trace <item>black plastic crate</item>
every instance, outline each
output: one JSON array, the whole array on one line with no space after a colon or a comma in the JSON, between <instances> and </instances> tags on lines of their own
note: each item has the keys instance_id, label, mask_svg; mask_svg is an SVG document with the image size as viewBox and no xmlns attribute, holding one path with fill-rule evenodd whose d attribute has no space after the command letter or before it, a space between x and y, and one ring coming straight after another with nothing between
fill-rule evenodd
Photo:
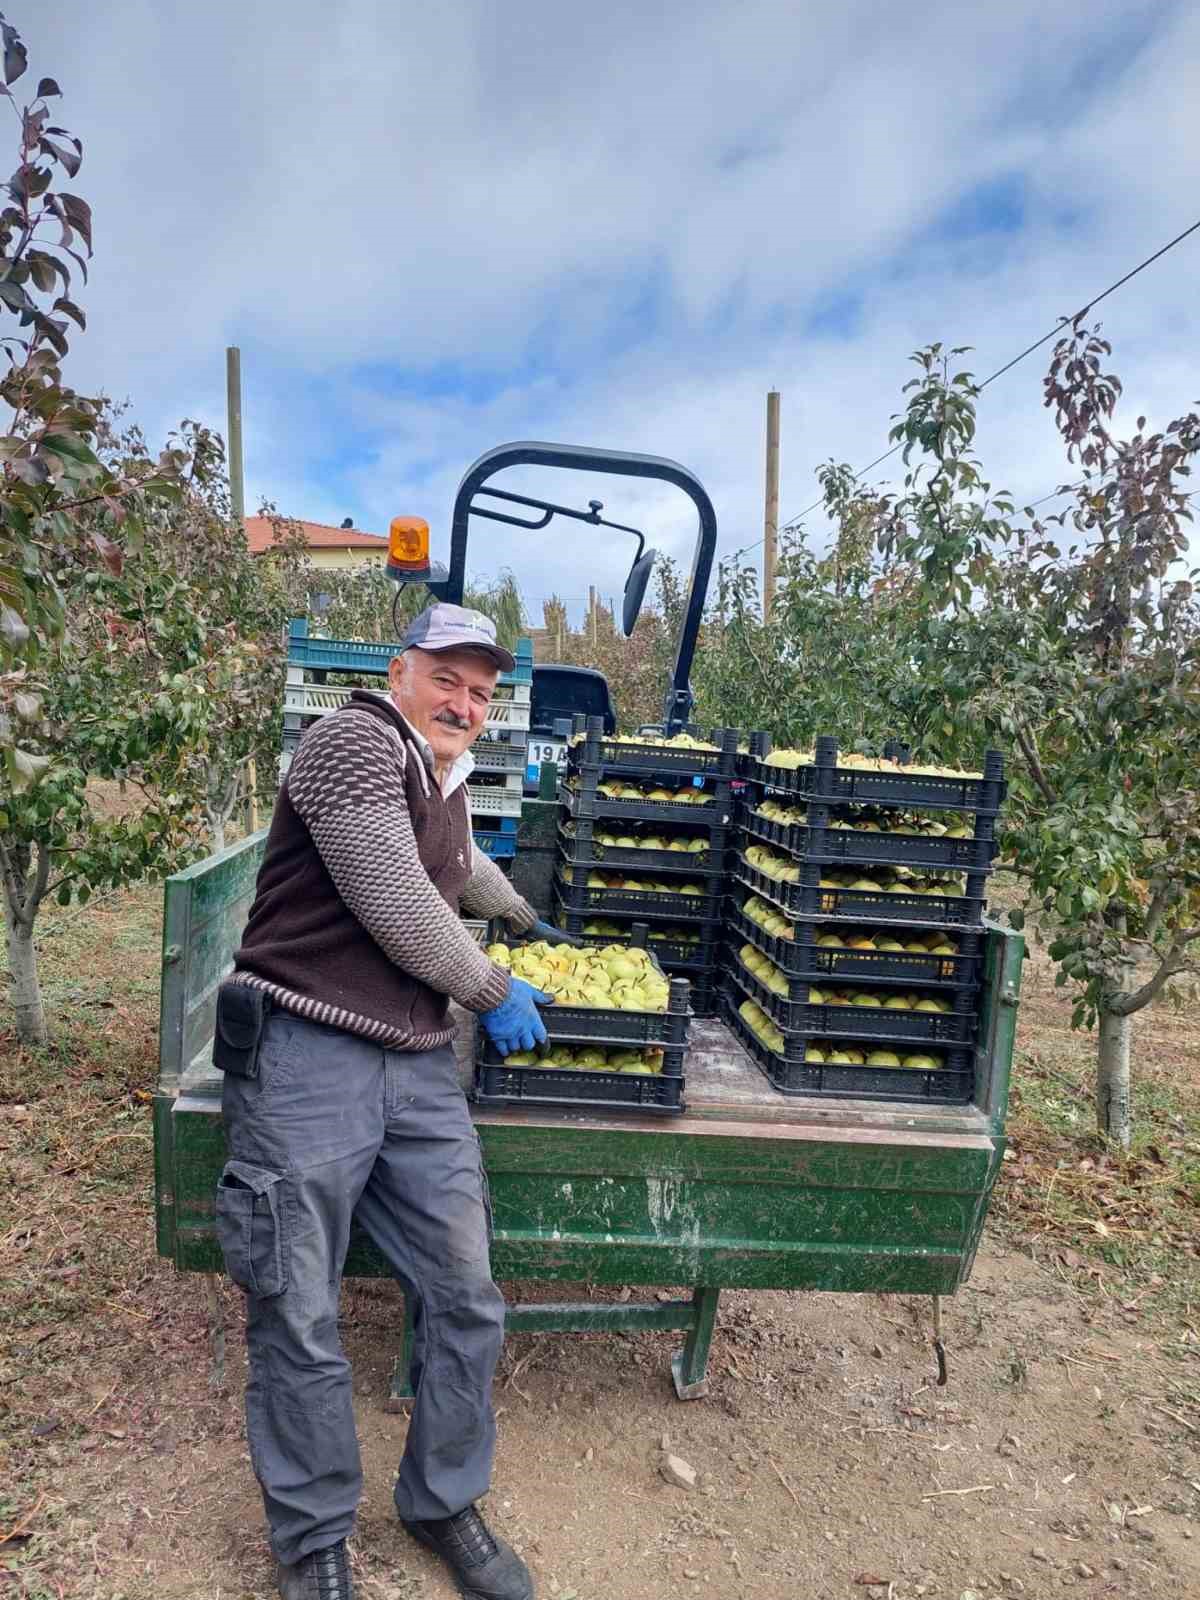
<instances>
[{"instance_id":1,"label":"black plastic crate","mask_svg":"<svg viewBox=\"0 0 1200 1600\"><path fill-rule=\"evenodd\" d=\"M685 1045L688 1037L688 996L685 982L671 981L667 1012L632 1011L609 1007L588 1007L559 1002L538 1008L549 1039L566 1043L625 1045L629 1044ZM671 978L664 970L653 948L647 943L647 953L659 977ZM529 940L508 947L515 950Z\"/></svg>"},{"instance_id":2,"label":"black plastic crate","mask_svg":"<svg viewBox=\"0 0 1200 1600\"><path fill-rule=\"evenodd\" d=\"M586 882L572 883L564 874L585 876L593 868L560 865L554 881L554 895L564 911L584 914L597 913L605 916L625 913L643 918L683 923L719 920L724 879L716 874L704 881L703 892L693 896L656 890L642 891L598 887L588 888ZM560 922L559 926L573 933L577 931Z\"/></svg>"},{"instance_id":3,"label":"black plastic crate","mask_svg":"<svg viewBox=\"0 0 1200 1600\"><path fill-rule=\"evenodd\" d=\"M728 778L706 781L701 785L678 785L676 790L686 787L708 798L700 802L682 802L636 798L617 798L600 794L596 784L598 773L592 772L580 774L581 781L576 787L568 782L561 791L562 806L571 817L578 819L608 819L622 823L651 822L662 826L684 824L725 828L731 823L733 811L732 784ZM655 786L666 790L667 784Z\"/></svg>"},{"instance_id":4,"label":"black plastic crate","mask_svg":"<svg viewBox=\"0 0 1200 1600\"><path fill-rule=\"evenodd\" d=\"M478 1104L494 1106L528 1105L576 1110L596 1109L606 1114L624 1110L658 1115L682 1113L685 1109L683 1068L671 1073L664 1068L661 1074L639 1075L612 1071L526 1066L507 1067L501 1059L476 1061L473 1098Z\"/></svg>"},{"instance_id":5,"label":"black plastic crate","mask_svg":"<svg viewBox=\"0 0 1200 1600\"><path fill-rule=\"evenodd\" d=\"M982 954L982 935L974 931L954 931L951 936L959 947L955 955L820 946L814 941L824 930L823 924L803 923L794 925L795 938L790 940L769 933L748 917L738 901L727 903L726 927L731 936L750 942L792 978L807 979L819 985L830 980L867 982L872 984L944 988L977 985ZM853 932L832 927L828 931Z\"/></svg>"},{"instance_id":6,"label":"black plastic crate","mask_svg":"<svg viewBox=\"0 0 1200 1600\"><path fill-rule=\"evenodd\" d=\"M558 836L560 855L573 864L608 869L624 867L645 872L676 874L700 878L724 872L728 830L723 827L711 830L711 836L702 852L649 849L641 846L628 847L599 844L590 837L568 832L560 826ZM591 828L594 824L586 822L576 827Z\"/></svg>"},{"instance_id":7,"label":"black plastic crate","mask_svg":"<svg viewBox=\"0 0 1200 1600\"><path fill-rule=\"evenodd\" d=\"M551 1006L540 1007L539 1012L549 1038L565 1043L594 1043L616 1047L625 1044L686 1045L688 1034L687 995L685 989L676 1000L676 978L672 983L672 993L667 1012L628 1011L611 1008L573 1006L557 1002Z\"/></svg>"},{"instance_id":8,"label":"black plastic crate","mask_svg":"<svg viewBox=\"0 0 1200 1600\"><path fill-rule=\"evenodd\" d=\"M713 970L717 965L721 946L719 929L714 926L697 944L672 940L668 941L649 940L648 945L667 973L675 973L685 976L704 973Z\"/></svg>"},{"instance_id":9,"label":"black plastic crate","mask_svg":"<svg viewBox=\"0 0 1200 1600\"><path fill-rule=\"evenodd\" d=\"M823 887L816 883L788 883L774 879L744 860L739 852L734 865L734 876L762 897L771 901L789 917L863 922L888 921L915 927L980 927L987 902L982 894L953 896ZM801 870L814 878L820 872L818 863L806 863Z\"/></svg>"},{"instance_id":10,"label":"black plastic crate","mask_svg":"<svg viewBox=\"0 0 1200 1600\"><path fill-rule=\"evenodd\" d=\"M699 924L700 937L697 942L676 938L661 938L652 929L646 941L646 947L665 971L678 970L686 975L685 968L707 970L715 964L720 943L720 932L717 924ZM638 921L624 913L616 933L587 933L580 930L576 935L588 946L601 947L615 943L637 943L630 935L630 930ZM669 930L678 933L683 929Z\"/></svg>"},{"instance_id":11,"label":"black plastic crate","mask_svg":"<svg viewBox=\"0 0 1200 1600\"><path fill-rule=\"evenodd\" d=\"M627 923L630 929L643 922L652 931L660 922L672 927L686 926L700 933L702 943L718 940L720 933L720 913L693 921L685 917L658 915L652 911L648 917L644 908L611 910L607 907L577 909L564 903L561 891L564 887L557 878L552 884L553 898L552 923L562 931L591 943L636 942L621 935L584 934L586 923L598 920ZM648 938L648 948L657 953L660 942Z\"/></svg>"},{"instance_id":12,"label":"black plastic crate","mask_svg":"<svg viewBox=\"0 0 1200 1600\"><path fill-rule=\"evenodd\" d=\"M782 1029L800 1031L815 1036L914 1044L935 1043L943 1045L962 1044L974 1039L977 1023L978 995L970 988L959 989L946 997L955 1009L948 1013L929 1013L810 1002L807 998L809 988L821 988L804 980L789 979L789 996L777 995L747 969L736 951L730 950L727 965L727 978L771 1015Z\"/></svg>"},{"instance_id":13,"label":"black plastic crate","mask_svg":"<svg viewBox=\"0 0 1200 1600\"><path fill-rule=\"evenodd\" d=\"M926 866L940 869L978 872L989 871L998 848L990 834L992 819L984 819L990 836L964 839L876 832L865 830L781 823L761 816L753 805L742 805L737 820L743 831L794 856L839 864Z\"/></svg>"},{"instance_id":14,"label":"black plastic crate","mask_svg":"<svg viewBox=\"0 0 1200 1600\"><path fill-rule=\"evenodd\" d=\"M970 1104L974 1091L974 1050L963 1048L939 1051L946 1063L938 1069L868 1067L855 1064L805 1063L804 1056L810 1043L819 1048L830 1041L824 1036L791 1035L786 1038L784 1055L777 1055L754 1035L737 1012L735 999L727 992L722 995L722 1020L776 1089L786 1095L807 1095L823 1098L848 1098L931 1104Z\"/></svg>"},{"instance_id":15,"label":"black plastic crate","mask_svg":"<svg viewBox=\"0 0 1200 1600\"><path fill-rule=\"evenodd\" d=\"M603 734L600 718L588 719L592 724L582 736L574 735L568 749L568 768L601 768L605 771L669 775L711 774L732 777L736 766L739 735L734 729L716 729L705 742L715 745L716 749L706 750L662 744L642 744Z\"/></svg>"},{"instance_id":16,"label":"black plastic crate","mask_svg":"<svg viewBox=\"0 0 1200 1600\"><path fill-rule=\"evenodd\" d=\"M977 778L928 775L897 770L879 771L837 765L837 742L828 736L817 739L813 762L794 768L774 766L765 759L772 749L769 734L753 734L750 754L739 757L739 773L744 779L806 799L823 799L828 803L882 804L920 809L941 809L979 812L995 816L1006 794L1002 756L997 751L985 751L982 776Z\"/></svg>"},{"instance_id":17,"label":"black plastic crate","mask_svg":"<svg viewBox=\"0 0 1200 1600\"><path fill-rule=\"evenodd\" d=\"M719 973L714 969L703 975L691 974L681 970L678 975L690 978L690 1006L692 1017L699 1019L711 1018L718 1015L720 995Z\"/></svg>"}]
</instances>

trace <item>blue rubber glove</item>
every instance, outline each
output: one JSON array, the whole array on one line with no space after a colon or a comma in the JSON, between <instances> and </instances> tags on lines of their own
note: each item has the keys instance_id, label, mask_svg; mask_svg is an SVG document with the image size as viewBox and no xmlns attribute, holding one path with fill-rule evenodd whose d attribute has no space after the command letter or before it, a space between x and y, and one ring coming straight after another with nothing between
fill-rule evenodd
<instances>
[{"instance_id":1,"label":"blue rubber glove","mask_svg":"<svg viewBox=\"0 0 1200 1600\"><path fill-rule=\"evenodd\" d=\"M553 1004L553 997L538 990L520 978L512 976L507 997L498 1006L480 1015L480 1021L499 1053L506 1057L513 1052L534 1050L536 1044L546 1042L547 1034L537 1009L537 1004Z\"/></svg>"}]
</instances>

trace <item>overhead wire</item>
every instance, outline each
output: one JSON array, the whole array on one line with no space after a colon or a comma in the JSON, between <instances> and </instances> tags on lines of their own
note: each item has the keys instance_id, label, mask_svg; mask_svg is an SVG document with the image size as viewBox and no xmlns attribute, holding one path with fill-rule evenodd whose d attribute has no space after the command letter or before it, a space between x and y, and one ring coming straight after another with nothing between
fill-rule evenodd
<instances>
[{"instance_id":1,"label":"overhead wire","mask_svg":"<svg viewBox=\"0 0 1200 1600\"><path fill-rule=\"evenodd\" d=\"M1055 326L992 373L977 386L979 393L1060 333L1062 328L1089 312L1114 292L1162 257L1200 228L1200 218L1088 301L1074 315L1061 317ZM902 443L898 442L851 476L856 481L902 449ZM795 527L802 519L822 504L824 497L820 495L813 503L779 525L782 532ZM764 542L766 535L734 552L730 560L749 553ZM1053 493L1032 504L1037 504L1054 497Z\"/></svg>"}]
</instances>

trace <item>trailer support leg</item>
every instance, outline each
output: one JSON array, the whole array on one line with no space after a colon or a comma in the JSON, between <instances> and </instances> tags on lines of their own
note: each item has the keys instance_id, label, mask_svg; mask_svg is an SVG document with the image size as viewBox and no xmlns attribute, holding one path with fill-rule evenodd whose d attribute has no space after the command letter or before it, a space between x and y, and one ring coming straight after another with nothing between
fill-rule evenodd
<instances>
[{"instance_id":1,"label":"trailer support leg","mask_svg":"<svg viewBox=\"0 0 1200 1600\"><path fill-rule=\"evenodd\" d=\"M720 1291L714 1287L696 1287L690 1301L625 1304L573 1302L508 1305L506 1312L506 1333L566 1332L633 1332L654 1329L678 1329L686 1332L684 1347L672 1359L672 1378L679 1399L699 1399L708 1392L707 1365ZM405 1295L405 1318L401 1348L394 1362L389 1392L384 1408L389 1412L402 1412L414 1397L411 1381L413 1338L412 1301Z\"/></svg>"},{"instance_id":2,"label":"trailer support leg","mask_svg":"<svg viewBox=\"0 0 1200 1600\"><path fill-rule=\"evenodd\" d=\"M672 1359L672 1375L677 1396L681 1400L701 1398L708 1393L707 1364L720 1294L719 1287L698 1287L694 1289L692 1304L694 1318L683 1347Z\"/></svg>"},{"instance_id":3,"label":"trailer support leg","mask_svg":"<svg viewBox=\"0 0 1200 1600\"><path fill-rule=\"evenodd\" d=\"M411 1381L411 1368L414 1335L413 1324L413 1300L406 1293L403 1298L404 1308L404 1323L400 1350L394 1361L388 1397L384 1405L384 1410L389 1413L403 1412L415 1397Z\"/></svg>"}]
</instances>

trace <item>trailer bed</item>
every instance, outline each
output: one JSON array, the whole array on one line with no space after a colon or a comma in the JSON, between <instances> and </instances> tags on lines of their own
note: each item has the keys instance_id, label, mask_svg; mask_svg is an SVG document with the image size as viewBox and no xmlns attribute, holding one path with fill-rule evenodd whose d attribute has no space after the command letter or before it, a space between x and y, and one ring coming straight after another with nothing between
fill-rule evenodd
<instances>
[{"instance_id":1,"label":"trailer bed","mask_svg":"<svg viewBox=\"0 0 1200 1600\"><path fill-rule=\"evenodd\" d=\"M687 1057L686 1112L674 1117L527 1108L472 1108L484 1155L494 1219L493 1270L498 1280L691 1287L692 1298L663 1304L510 1305L508 1329L676 1327L689 1336L673 1367L678 1393L700 1394L720 1287L737 1287L932 1294L952 1293L970 1272L1004 1146L1004 1122L1022 949L1021 936L988 928L975 1104L946 1106L784 1096L776 1092L720 1021L696 1021ZM238 938L253 880L252 840L169 881L164 935L163 1068L155 1110L159 1250L183 1270L221 1270L213 1223L214 1190L226 1156L218 1076L206 1059L215 991ZM364 1237L354 1236L345 1268L349 1275L386 1275L388 1268ZM465 1087L470 1081L474 1020L463 1013L457 1046ZM403 1394L408 1362L402 1354L395 1393Z\"/></svg>"}]
</instances>

